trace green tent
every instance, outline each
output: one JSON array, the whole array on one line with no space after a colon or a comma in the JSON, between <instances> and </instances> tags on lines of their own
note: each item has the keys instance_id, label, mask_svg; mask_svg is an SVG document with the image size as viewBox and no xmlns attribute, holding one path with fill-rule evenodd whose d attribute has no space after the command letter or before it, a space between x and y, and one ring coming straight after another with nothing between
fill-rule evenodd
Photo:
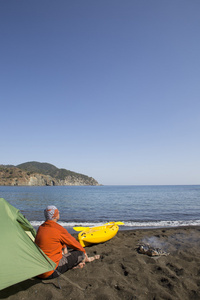
<instances>
[{"instance_id":1,"label":"green tent","mask_svg":"<svg viewBox=\"0 0 200 300\"><path fill-rule=\"evenodd\" d=\"M17 283L51 270L55 268L56 264L47 257L38 247L33 241L36 234L35 230L24 216L20 212L20 211L11 205L5 200L2 198L0 198L0 290Z\"/></svg>"}]
</instances>

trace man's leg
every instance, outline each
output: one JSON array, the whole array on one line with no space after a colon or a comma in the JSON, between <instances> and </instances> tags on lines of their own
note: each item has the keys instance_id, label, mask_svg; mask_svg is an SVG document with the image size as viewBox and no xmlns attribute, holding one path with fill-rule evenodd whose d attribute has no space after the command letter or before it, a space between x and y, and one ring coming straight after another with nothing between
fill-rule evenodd
<instances>
[{"instance_id":1,"label":"man's leg","mask_svg":"<svg viewBox=\"0 0 200 300\"><path fill-rule=\"evenodd\" d=\"M68 270L73 268L81 263L85 258L85 254L81 251L74 251L76 250L69 252L68 253L63 255L62 259L61 259L57 268L52 275L49 276L48 279L56 278L57 277L61 274L65 273Z\"/></svg>"},{"instance_id":2,"label":"man's leg","mask_svg":"<svg viewBox=\"0 0 200 300\"><path fill-rule=\"evenodd\" d=\"M81 251L72 251L68 253L63 255L62 259L61 259L57 268L58 272L62 274L63 273L70 269L71 269L76 266L84 260L85 256L85 254Z\"/></svg>"}]
</instances>

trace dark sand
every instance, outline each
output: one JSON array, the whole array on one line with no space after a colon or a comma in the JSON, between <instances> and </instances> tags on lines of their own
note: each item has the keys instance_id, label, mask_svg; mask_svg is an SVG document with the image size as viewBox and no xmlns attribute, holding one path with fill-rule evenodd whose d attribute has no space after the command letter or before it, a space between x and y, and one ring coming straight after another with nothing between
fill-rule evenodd
<instances>
[{"instance_id":1,"label":"dark sand","mask_svg":"<svg viewBox=\"0 0 200 300\"><path fill-rule=\"evenodd\" d=\"M200 227L184 227L180 228L158 229L127 231L121 231L111 240L105 243L86 248L88 255L101 254L101 259L87 264L83 269L77 269L71 270L59 277L59 282L61 289L58 288L58 280L41 281L35 278L19 283L13 286L0 291L0 299L40 300L51 299L71 299L75 300L84 299L90 300L140 299L150 300L157 299L176 299L185 300L200 299ZM137 252L137 244L144 239L157 247L171 253L167 256L151 257Z\"/></svg>"}]
</instances>

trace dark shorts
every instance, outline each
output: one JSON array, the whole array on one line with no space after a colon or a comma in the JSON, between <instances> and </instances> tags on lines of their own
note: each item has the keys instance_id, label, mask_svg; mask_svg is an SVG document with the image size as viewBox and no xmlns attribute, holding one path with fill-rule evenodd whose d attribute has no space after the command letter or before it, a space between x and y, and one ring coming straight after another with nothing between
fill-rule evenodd
<instances>
[{"instance_id":1,"label":"dark shorts","mask_svg":"<svg viewBox=\"0 0 200 300\"><path fill-rule=\"evenodd\" d=\"M68 254L63 254L63 256L61 260L60 259L57 269L46 279L50 279L55 278L64 273L68 270L71 269L77 265L84 260L85 256L85 254L81 251L74 251L76 250L66 253Z\"/></svg>"}]
</instances>

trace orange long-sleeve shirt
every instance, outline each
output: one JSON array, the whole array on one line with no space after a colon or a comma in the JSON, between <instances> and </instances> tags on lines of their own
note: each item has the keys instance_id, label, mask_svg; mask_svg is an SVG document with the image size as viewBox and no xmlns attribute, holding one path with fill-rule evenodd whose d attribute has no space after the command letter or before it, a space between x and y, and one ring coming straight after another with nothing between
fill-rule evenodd
<instances>
[{"instance_id":1,"label":"orange long-sleeve shirt","mask_svg":"<svg viewBox=\"0 0 200 300\"><path fill-rule=\"evenodd\" d=\"M57 223L51 220L48 220L42 224L39 228L35 239L35 242L40 248L50 259L56 263L57 267L61 258L62 258L62 248L66 245L75 250L79 250L85 253L86 253L85 249L81 246L79 242L70 234L69 234L67 230ZM42 274L38 277L44 278L49 277L54 271L53 269L52 271Z\"/></svg>"}]
</instances>

